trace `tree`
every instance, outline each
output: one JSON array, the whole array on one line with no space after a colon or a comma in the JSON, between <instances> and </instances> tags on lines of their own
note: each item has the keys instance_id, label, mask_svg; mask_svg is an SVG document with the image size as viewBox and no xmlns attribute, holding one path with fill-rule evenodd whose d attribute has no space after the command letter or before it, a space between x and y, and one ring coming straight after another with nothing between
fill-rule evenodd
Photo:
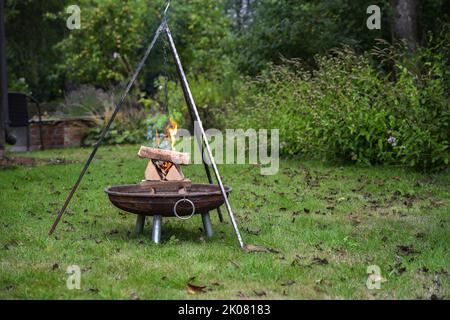
<instances>
[{"instance_id":1,"label":"tree","mask_svg":"<svg viewBox=\"0 0 450 320\"><path fill-rule=\"evenodd\" d=\"M18 0L5 0L5 18L6 40L7 42L6 51L8 66L8 78L10 87L14 87L19 79L23 79L31 90L31 93L40 100L53 98L60 94L61 75L56 72L56 64L61 58L53 46L62 39L67 31L65 19L68 15L66 14L64 19L51 19L51 16L63 12L69 0L48 0L44 1L30 0L16 1Z\"/></svg>"},{"instance_id":2,"label":"tree","mask_svg":"<svg viewBox=\"0 0 450 320\"><path fill-rule=\"evenodd\" d=\"M391 0L391 6L393 11L392 32L392 36L394 40L406 40L410 49L415 52L419 41L418 20L418 16L419 0Z\"/></svg>"},{"instance_id":3,"label":"tree","mask_svg":"<svg viewBox=\"0 0 450 320\"><path fill-rule=\"evenodd\" d=\"M89 83L99 87L107 88L118 84L130 77L130 71L142 56L152 36L162 19L161 12L165 5L166 0L160 0L151 2L128 0L121 1L109 0L80 0L80 6L82 10L82 23L81 30L75 30L69 33L56 47L63 58L60 64L60 72L65 74L66 82L72 86ZM224 60L223 53L227 46L226 42L229 37L229 18L224 14L225 10L221 1L199 0L185 0L171 6L168 13L168 22L175 39L184 67L196 74L220 74L220 64ZM165 59L162 48L164 35L160 36L154 50L146 63L139 81L142 90L150 91L154 80L164 69ZM175 70L169 50L167 47L167 58L169 62L169 73L175 76Z\"/></svg>"},{"instance_id":4,"label":"tree","mask_svg":"<svg viewBox=\"0 0 450 320\"><path fill-rule=\"evenodd\" d=\"M7 110L7 106L8 102L7 98L6 67L6 62L4 46L5 39L4 28L4 1L0 0L0 100L0 159L4 158L5 135Z\"/></svg>"},{"instance_id":5,"label":"tree","mask_svg":"<svg viewBox=\"0 0 450 320\"><path fill-rule=\"evenodd\" d=\"M313 57L317 54L324 54L329 50L342 44L350 45L359 51L363 51L372 47L376 38L389 38L389 28L384 27L389 23L387 15L382 15L382 22L383 28L379 30L367 30L366 21L368 16L366 10L369 5L373 4L373 0L272 0L268 1L262 0L251 0L248 27L243 29L238 36L239 55L238 60L242 71L251 74L259 73L269 62L280 62L280 57L291 58L300 58L305 61L313 63ZM379 1L380 7L387 8L389 4L388 0ZM232 13L236 11L236 4L231 2ZM240 2L238 1L238 11Z\"/></svg>"}]
</instances>

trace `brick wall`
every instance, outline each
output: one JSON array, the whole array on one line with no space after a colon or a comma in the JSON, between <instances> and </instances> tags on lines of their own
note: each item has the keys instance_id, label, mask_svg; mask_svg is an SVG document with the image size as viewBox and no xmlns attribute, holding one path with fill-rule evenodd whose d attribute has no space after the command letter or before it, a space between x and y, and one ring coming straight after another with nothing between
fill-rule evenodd
<instances>
[{"instance_id":1,"label":"brick wall","mask_svg":"<svg viewBox=\"0 0 450 320\"><path fill-rule=\"evenodd\" d=\"M83 121L75 120L62 120L60 121L46 121L42 123L42 134L44 147L45 149L58 148L77 147L81 146L83 138L84 138L88 130L88 126ZM33 150L39 149L40 145L40 140L39 123L31 123L30 128L30 148Z\"/></svg>"}]
</instances>

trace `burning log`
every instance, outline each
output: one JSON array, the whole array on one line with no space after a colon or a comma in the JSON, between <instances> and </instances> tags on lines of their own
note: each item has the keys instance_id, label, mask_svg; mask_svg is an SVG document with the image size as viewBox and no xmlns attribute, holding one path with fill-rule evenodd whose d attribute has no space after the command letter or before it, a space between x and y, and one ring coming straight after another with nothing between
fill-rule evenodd
<instances>
[{"instance_id":1,"label":"burning log","mask_svg":"<svg viewBox=\"0 0 450 320\"><path fill-rule=\"evenodd\" d=\"M163 161L181 165L185 165L189 164L190 158L190 153L184 153L171 150L158 149L144 146L141 146L138 155L141 158L147 158L149 159Z\"/></svg>"},{"instance_id":2,"label":"burning log","mask_svg":"<svg viewBox=\"0 0 450 320\"><path fill-rule=\"evenodd\" d=\"M145 180L152 181L156 181L161 180L161 177L156 167L152 161L151 160L149 161L144 174Z\"/></svg>"},{"instance_id":3,"label":"burning log","mask_svg":"<svg viewBox=\"0 0 450 320\"><path fill-rule=\"evenodd\" d=\"M172 165L174 166L171 166L166 175L165 178L170 181L179 181L184 179L184 177L180 169L176 165Z\"/></svg>"},{"instance_id":4,"label":"burning log","mask_svg":"<svg viewBox=\"0 0 450 320\"><path fill-rule=\"evenodd\" d=\"M162 180L177 181L185 179L180 168L176 165L171 162L164 162L160 161L150 160L146 168L144 175L146 181L157 181Z\"/></svg>"},{"instance_id":5,"label":"burning log","mask_svg":"<svg viewBox=\"0 0 450 320\"><path fill-rule=\"evenodd\" d=\"M142 188L142 190L146 190L153 191L153 192L158 191L158 193L163 192L173 191L174 192L179 192L181 188L182 189L185 189L181 191L185 191L191 188L192 184L191 180L185 179L181 181L143 181L139 184Z\"/></svg>"},{"instance_id":6,"label":"burning log","mask_svg":"<svg viewBox=\"0 0 450 320\"><path fill-rule=\"evenodd\" d=\"M178 164L189 164L189 154L163 149L158 149L142 146L141 147L137 155L142 158L146 158L150 159L147 165L144 175L145 179L144 181L151 182L163 181L164 182L179 182L188 181L184 176ZM184 185L180 184L178 185L182 186Z\"/></svg>"}]
</instances>

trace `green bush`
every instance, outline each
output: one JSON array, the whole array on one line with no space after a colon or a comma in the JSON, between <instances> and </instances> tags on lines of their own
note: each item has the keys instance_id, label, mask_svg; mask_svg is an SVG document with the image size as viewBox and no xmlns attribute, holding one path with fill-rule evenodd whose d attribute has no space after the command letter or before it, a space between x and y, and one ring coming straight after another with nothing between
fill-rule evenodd
<instances>
[{"instance_id":1,"label":"green bush","mask_svg":"<svg viewBox=\"0 0 450 320\"><path fill-rule=\"evenodd\" d=\"M233 100L237 93L239 86L239 77L236 71L230 64L224 64L223 69L223 73L219 76L208 77L202 74L195 75L191 73L187 74L190 88L202 121L204 128L214 128L221 129L225 127L226 119L226 104ZM169 98L169 111L172 117L178 122L180 127L184 128L191 129L191 120L184 96L179 82L170 81L168 86Z\"/></svg>"},{"instance_id":2,"label":"green bush","mask_svg":"<svg viewBox=\"0 0 450 320\"><path fill-rule=\"evenodd\" d=\"M139 121L135 122L131 121L121 121L115 120L112 124L104 140L103 139L103 144L107 145L124 144L135 144L143 142L145 139L145 126L143 121ZM104 126L99 124L92 127L89 131L83 142L84 146L92 146L97 142L102 130Z\"/></svg>"},{"instance_id":3,"label":"green bush","mask_svg":"<svg viewBox=\"0 0 450 320\"><path fill-rule=\"evenodd\" d=\"M387 74L375 68L370 55L358 55L348 48L343 48L323 57L316 57L317 70L307 71L299 60L285 60L283 65L270 66L255 80L249 79L234 102L228 106L229 126L249 128L280 128L281 150L284 154L343 159L366 164L388 163L428 169L439 169L449 166L449 137L448 68L445 60L448 55L448 45L442 42L438 46L419 50L413 56L393 48L387 51L381 51L394 67L394 74Z\"/></svg>"},{"instance_id":4,"label":"green bush","mask_svg":"<svg viewBox=\"0 0 450 320\"><path fill-rule=\"evenodd\" d=\"M111 117L116 107L116 103L119 101L122 90L113 89L106 91L88 85L84 85L66 94L65 99L61 106L61 110L65 115L79 117L87 116L94 120L83 142L84 145L92 145L96 143L104 127ZM147 117L150 117L158 102L147 98L144 93L130 93L125 100L103 142L106 144L122 144L139 143L145 140L146 136Z\"/></svg>"},{"instance_id":5,"label":"green bush","mask_svg":"<svg viewBox=\"0 0 450 320\"><path fill-rule=\"evenodd\" d=\"M149 117L148 111L142 108L131 108L125 104L117 115L108 132L103 141L103 143L108 145L121 144L133 144L142 143L146 138L147 117ZM104 110L104 115L96 118L96 122L90 128L88 133L83 142L84 145L93 145L97 142L104 127L112 115L113 109L108 109Z\"/></svg>"}]
</instances>

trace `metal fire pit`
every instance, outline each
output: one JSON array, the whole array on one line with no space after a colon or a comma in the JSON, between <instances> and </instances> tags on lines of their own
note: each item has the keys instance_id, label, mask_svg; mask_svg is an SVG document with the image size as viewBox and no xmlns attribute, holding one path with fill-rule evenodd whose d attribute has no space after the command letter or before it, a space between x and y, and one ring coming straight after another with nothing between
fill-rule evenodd
<instances>
[{"instance_id":1,"label":"metal fire pit","mask_svg":"<svg viewBox=\"0 0 450 320\"><path fill-rule=\"evenodd\" d=\"M160 182L156 186L149 184L120 185L107 188L104 190L108 195L111 202L117 207L128 212L137 214L136 232L142 234L146 216L153 216L152 240L156 243L160 243L161 231L161 223L162 217L173 217L177 216L180 218L188 217L194 214L201 214L203 222L204 230L207 236L212 236L212 228L209 215L209 211L216 209L224 203L224 199L218 186L207 184L193 184L183 193L179 193L179 187L169 186L161 186ZM225 187L227 195L231 192L231 188Z\"/></svg>"}]
</instances>

